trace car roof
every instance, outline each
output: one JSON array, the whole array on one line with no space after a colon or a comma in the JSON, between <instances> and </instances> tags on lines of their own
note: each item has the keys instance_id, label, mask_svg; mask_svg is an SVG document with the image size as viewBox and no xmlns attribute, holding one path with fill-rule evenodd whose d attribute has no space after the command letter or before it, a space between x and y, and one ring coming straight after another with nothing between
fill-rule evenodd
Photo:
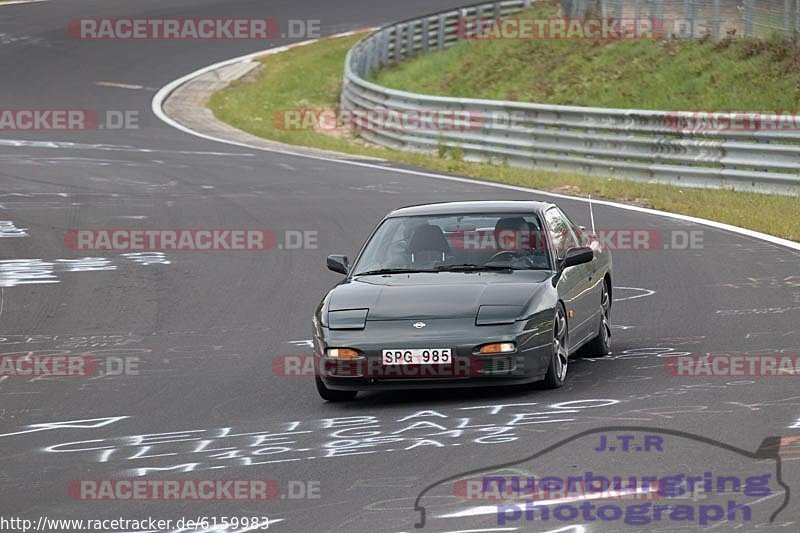
<instances>
[{"instance_id":1,"label":"car roof","mask_svg":"<svg viewBox=\"0 0 800 533\"><path fill-rule=\"evenodd\" d=\"M533 212L540 213L555 205L551 203L532 201L497 200L499 201L464 201L433 203L409 206L397 209L388 214L386 218L409 216L430 215L466 214L495 213L529 213Z\"/></svg>"}]
</instances>

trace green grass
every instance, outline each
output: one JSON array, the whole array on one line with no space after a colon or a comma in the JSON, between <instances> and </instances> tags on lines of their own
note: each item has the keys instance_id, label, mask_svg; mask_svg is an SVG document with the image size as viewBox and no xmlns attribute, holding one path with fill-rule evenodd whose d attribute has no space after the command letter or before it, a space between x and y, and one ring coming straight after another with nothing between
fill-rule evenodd
<instances>
[{"instance_id":1,"label":"green grass","mask_svg":"<svg viewBox=\"0 0 800 533\"><path fill-rule=\"evenodd\" d=\"M716 220L800 241L800 222L797 215L800 202L797 198L716 190L684 189L673 186L641 183L633 181L478 164L466 163L447 155L440 157L394 151L371 146L350 135L331 135L308 131L289 131L278 128L272 121L276 111L301 108L334 108L338 106L344 58L348 49L357 41L358 36L326 40L271 56L264 60L265 68L256 74L240 80L212 96L209 106L219 119L258 136L286 143L383 158L424 168L487 180L583 196L590 194L595 198L603 198Z\"/></svg>"},{"instance_id":2,"label":"green grass","mask_svg":"<svg viewBox=\"0 0 800 533\"><path fill-rule=\"evenodd\" d=\"M671 40L649 39L605 41L591 40L478 40L463 41L442 53L430 54L383 70L374 78L380 85L427 94L586 106L672 110L796 110L800 101L800 47L776 36L765 40L752 38L717 41L681 39ZM547 0L520 17L552 18L557 16L556 3Z\"/></svg>"}]
</instances>

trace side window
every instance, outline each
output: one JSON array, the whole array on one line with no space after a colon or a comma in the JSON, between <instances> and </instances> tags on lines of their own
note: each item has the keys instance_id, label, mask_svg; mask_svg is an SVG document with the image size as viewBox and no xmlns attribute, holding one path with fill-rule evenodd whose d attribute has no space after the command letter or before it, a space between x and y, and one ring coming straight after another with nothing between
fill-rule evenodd
<instances>
[{"instance_id":1,"label":"side window","mask_svg":"<svg viewBox=\"0 0 800 533\"><path fill-rule=\"evenodd\" d=\"M567 219L555 208L551 208L545 214L545 218L559 259L563 258L566 252L570 248L577 247L578 243Z\"/></svg>"},{"instance_id":2,"label":"side window","mask_svg":"<svg viewBox=\"0 0 800 533\"><path fill-rule=\"evenodd\" d=\"M590 239L586 232L584 231L576 224L564 213L558 209L564 219L566 219L575 236L579 246L590 246Z\"/></svg>"}]
</instances>

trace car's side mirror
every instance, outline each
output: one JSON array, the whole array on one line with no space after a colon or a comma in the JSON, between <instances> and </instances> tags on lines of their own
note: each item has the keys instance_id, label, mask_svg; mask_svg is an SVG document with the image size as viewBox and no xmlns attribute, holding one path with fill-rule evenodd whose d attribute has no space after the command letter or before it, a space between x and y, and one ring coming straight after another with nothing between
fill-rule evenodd
<instances>
[{"instance_id":1,"label":"car's side mirror","mask_svg":"<svg viewBox=\"0 0 800 533\"><path fill-rule=\"evenodd\" d=\"M570 248L566 253L563 262L563 268L574 266L591 262L594 258L594 252L592 248L588 247L576 247L574 248Z\"/></svg>"},{"instance_id":2,"label":"car's side mirror","mask_svg":"<svg viewBox=\"0 0 800 533\"><path fill-rule=\"evenodd\" d=\"M347 256L343 255L329 255L327 258L327 268L331 271L347 275L349 270L349 262Z\"/></svg>"}]
</instances>

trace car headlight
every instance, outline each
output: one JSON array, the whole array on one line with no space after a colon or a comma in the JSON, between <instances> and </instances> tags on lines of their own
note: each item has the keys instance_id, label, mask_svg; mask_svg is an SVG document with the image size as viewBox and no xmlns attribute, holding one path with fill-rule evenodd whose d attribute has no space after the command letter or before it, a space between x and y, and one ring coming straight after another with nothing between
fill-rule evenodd
<instances>
[{"instance_id":1,"label":"car headlight","mask_svg":"<svg viewBox=\"0 0 800 533\"><path fill-rule=\"evenodd\" d=\"M522 307L510 305L481 305L477 313L476 322L476 326L487 325L513 324L522 312Z\"/></svg>"},{"instance_id":2,"label":"car headlight","mask_svg":"<svg viewBox=\"0 0 800 533\"><path fill-rule=\"evenodd\" d=\"M364 329L369 309L350 309L346 310L328 311L328 325L331 330L357 330Z\"/></svg>"}]
</instances>

